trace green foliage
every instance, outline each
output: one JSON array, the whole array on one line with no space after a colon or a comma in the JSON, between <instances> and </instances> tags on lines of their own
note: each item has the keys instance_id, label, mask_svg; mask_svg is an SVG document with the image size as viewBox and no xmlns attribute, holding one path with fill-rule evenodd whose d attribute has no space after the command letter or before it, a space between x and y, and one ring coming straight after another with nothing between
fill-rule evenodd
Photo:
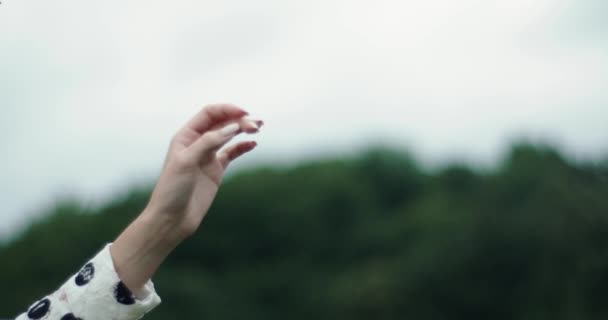
<instances>
[{"instance_id":1,"label":"green foliage","mask_svg":"<svg viewBox=\"0 0 608 320\"><path fill-rule=\"evenodd\" d=\"M500 319L602 319L608 317L608 165L569 162L551 147L517 144L496 171L482 173L463 164L453 164L435 172L425 172L406 154L378 148L353 159L325 160L287 168L261 168L239 173L226 181L199 232L178 248L154 278L164 303L146 319ZM112 240L144 207L150 190L137 190L98 209L85 208L74 202L66 202L53 209L15 241L0 248L1 312L16 314L40 296L54 289L105 243Z\"/></svg>"}]
</instances>

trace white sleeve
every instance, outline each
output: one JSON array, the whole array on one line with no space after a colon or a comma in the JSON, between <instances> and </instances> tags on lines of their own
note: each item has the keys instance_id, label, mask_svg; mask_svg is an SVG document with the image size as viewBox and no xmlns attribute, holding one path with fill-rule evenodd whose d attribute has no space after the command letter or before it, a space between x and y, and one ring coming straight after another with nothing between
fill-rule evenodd
<instances>
[{"instance_id":1,"label":"white sleeve","mask_svg":"<svg viewBox=\"0 0 608 320\"><path fill-rule=\"evenodd\" d=\"M47 320L132 320L139 319L158 305L161 301L155 290L152 282L148 280L139 296L135 297L119 278L115 270L109 248L111 244L107 244L97 255L82 267L78 273L73 276L56 291L33 304L27 311L16 318L16 320L42 319Z\"/></svg>"}]
</instances>

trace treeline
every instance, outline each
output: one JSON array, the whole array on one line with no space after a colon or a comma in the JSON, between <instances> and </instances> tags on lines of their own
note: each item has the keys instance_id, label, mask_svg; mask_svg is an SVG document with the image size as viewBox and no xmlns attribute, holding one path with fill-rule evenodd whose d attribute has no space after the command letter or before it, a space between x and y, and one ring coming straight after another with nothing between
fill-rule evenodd
<instances>
[{"instance_id":1,"label":"treeline","mask_svg":"<svg viewBox=\"0 0 608 320\"><path fill-rule=\"evenodd\" d=\"M164 303L145 318L150 320L185 319L467 319L608 319L608 164L577 163L567 160L551 147L518 144L492 171L481 171L457 163L432 172L424 171L407 154L379 148L349 159L320 160L286 168L260 168L243 172L227 179L198 233L175 251L153 280ZM145 206L150 189L136 190L99 208L87 208L74 201L61 203L14 241L0 248L0 316L12 316L24 310L36 299L54 289L107 242L112 240Z\"/></svg>"}]
</instances>

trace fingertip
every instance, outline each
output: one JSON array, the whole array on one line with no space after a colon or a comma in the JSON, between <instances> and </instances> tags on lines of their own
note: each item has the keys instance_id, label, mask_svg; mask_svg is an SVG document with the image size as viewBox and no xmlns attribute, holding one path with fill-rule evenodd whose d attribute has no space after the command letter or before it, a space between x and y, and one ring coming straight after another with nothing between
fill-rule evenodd
<instances>
[{"instance_id":1,"label":"fingertip","mask_svg":"<svg viewBox=\"0 0 608 320\"><path fill-rule=\"evenodd\" d=\"M250 151L256 147L257 146L257 142L255 141L248 141L244 142L241 150L244 152L246 152Z\"/></svg>"},{"instance_id":2,"label":"fingertip","mask_svg":"<svg viewBox=\"0 0 608 320\"><path fill-rule=\"evenodd\" d=\"M241 128L242 128L244 132L250 134L259 132L260 127L259 122L258 120L254 120L249 118L250 117L244 117L240 120Z\"/></svg>"},{"instance_id":3,"label":"fingertip","mask_svg":"<svg viewBox=\"0 0 608 320\"><path fill-rule=\"evenodd\" d=\"M242 154L247 153L251 151L257 147L257 142L253 141L247 141L243 146L241 150L241 152Z\"/></svg>"},{"instance_id":4,"label":"fingertip","mask_svg":"<svg viewBox=\"0 0 608 320\"><path fill-rule=\"evenodd\" d=\"M243 108L235 104L231 103L215 103L217 104L212 104L206 107L214 108L218 108L216 109L222 110L232 117L242 117L248 115L250 113Z\"/></svg>"},{"instance_id":5,"label":"fingertip","mask_svg":"<svg viewBox=\"0 0 608 320\"><path fill-rule=\"evenodd\" d=\"M248 116L249 114L249 112L243 108L235 104L229 103L226 104L226 105L236 110L241 111L239 112L243 115L241 116Z\"/></svg>"}]
</instances>

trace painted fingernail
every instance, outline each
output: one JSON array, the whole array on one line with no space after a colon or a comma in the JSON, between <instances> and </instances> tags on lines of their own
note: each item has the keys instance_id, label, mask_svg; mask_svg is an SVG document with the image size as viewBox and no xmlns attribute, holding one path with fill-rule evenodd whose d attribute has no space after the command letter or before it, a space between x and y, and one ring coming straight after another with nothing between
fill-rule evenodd
<instances>
[{"instance_id":1,"label":"painted fingernail","mask_svg":"<svg viewBox=\"0 0 608 320\"><path fill-rule=\"evenodd\" d=\"M239 130L240 126L236 123L232 123L222 128L220 132L221 132L222 135L227 136L231 135L235 133Z\"/></svg>"}]
</instances>

